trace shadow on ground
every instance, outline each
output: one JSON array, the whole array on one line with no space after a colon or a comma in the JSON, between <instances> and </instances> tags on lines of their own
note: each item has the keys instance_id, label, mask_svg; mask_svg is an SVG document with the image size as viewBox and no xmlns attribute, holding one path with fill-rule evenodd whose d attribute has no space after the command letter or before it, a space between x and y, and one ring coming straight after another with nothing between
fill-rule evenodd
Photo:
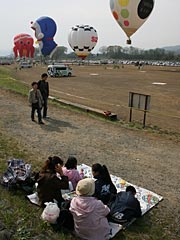
<instances>
[{"instance_id":1,"label":"shadow on ground","mask_svg":"<svg viewBox=\"0 0 180 240\"><path fill-rule=\"evenodd\" d=\"M63 128L66 128L77 129L77 127L73 126L71 123L63 121L58 119L52 118L48 118L44 121L45 123L46 124L41 126L45 129L43 130L50 131L63 132Z\"/></svg>"}]
</instances>

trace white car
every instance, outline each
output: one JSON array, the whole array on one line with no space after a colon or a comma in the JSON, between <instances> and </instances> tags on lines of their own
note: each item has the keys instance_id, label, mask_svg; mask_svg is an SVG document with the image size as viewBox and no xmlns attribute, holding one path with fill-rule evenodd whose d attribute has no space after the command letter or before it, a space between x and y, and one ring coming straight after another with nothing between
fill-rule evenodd
<instances>
[{"instance_id":1,"label":"white car","mask_svg":"<svg viewBox=\"0 0 180 240\"><path fill-rule=\"evenodd\" d=\"M22 68L32 68L33 64L32 66L32 63L24 62L20 62L19 65L20 70Z\"/></svg>"}]
</instances>

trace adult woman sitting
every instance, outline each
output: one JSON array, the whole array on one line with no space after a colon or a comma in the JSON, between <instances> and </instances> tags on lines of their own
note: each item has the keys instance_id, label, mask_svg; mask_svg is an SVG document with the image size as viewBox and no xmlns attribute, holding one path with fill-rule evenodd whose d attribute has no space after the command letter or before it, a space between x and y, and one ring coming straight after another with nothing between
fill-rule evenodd
<instances>
[{"instance_id":1,"label":"adult woman sitting","mask_svg":"<svg viewBox=\"0 0 180 240\"><path fill-rule=\"evenodd\" d=\"M37 190L40 205L43 206L45 202L53 202L55 199L60 207L61 204L64 200L61 193L61 189L68 189L69 187L68 177L64 175L62 169L63 161L57 156L52 156L54 157L50 157L46 160L44 165L41 170L37 182L38 183ZM56 175L59 174L59 176Z\"/></svg>"}]
</instances>

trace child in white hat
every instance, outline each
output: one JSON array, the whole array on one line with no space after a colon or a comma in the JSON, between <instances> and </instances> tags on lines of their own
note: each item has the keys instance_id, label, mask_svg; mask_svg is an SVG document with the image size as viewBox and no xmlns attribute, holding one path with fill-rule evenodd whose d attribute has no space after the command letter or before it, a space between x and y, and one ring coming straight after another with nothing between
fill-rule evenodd
<instances>
[{"instance_id":1,"label":"child in white hat","mask_svg":"<svg viewBox=\"0 0 180 240\"><path fill-rule=\"evenodd\" d=\"M86 178L79 181L76 188L76 193L78 196L73 198L70 205L70 210L73 215L76 233L80 238L90 240L105 240L109 239L110 228L106 217L109 213L110 209L99 200L91 196L94 194L95 188L95 183L93 179L89 178Z\"/></svg>"}]
</instances>

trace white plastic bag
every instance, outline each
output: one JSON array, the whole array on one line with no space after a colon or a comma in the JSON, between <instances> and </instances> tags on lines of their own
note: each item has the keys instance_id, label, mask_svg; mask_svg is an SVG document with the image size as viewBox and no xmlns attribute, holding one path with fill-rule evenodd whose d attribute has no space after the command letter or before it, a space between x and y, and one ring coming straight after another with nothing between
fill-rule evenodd
<instances>
[{"instance_id":1,"label":"white plastic bag","mask_svg":"<svg viewBox=\"0 0 180 240\"><path fill-rule=\"evenodd\" d=\"M58 216L59 218L60 210L57 204L58 203L49 202L44 204L46 205L46 206L41 215L41 218L45 221L50 222L48 223L54 224L56 223Z\"/></svg>"}]
</instances>

